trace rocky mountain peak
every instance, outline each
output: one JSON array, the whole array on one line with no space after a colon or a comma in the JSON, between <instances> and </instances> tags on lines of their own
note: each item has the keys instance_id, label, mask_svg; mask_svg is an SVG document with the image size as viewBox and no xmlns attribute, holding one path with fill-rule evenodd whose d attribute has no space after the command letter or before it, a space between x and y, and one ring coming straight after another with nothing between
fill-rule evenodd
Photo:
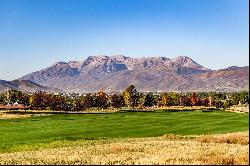
<instances>
[{"instance_id":1,"label":"rocky mountain peak","mask_svg":"<svg viewBox=\"0 0 250 166\"><path fill-rule=\"evenodd\" d=\"M186 56L178 56L178 57L171 60L178 68L182 67L198 70L203 70L205 71L210 69L204 67L197 63L193 60L190 58Z\"/></svg>"},{"instance_id":2,"label":"rocky mountain peak","mask_svg":"<svg viewBox=\"0 0 250 166\"><path fill-rule=\"evenodd\" d=\"M115 61L122 61L120 62L127 60L125 59L130 58L123 55L114 55L109 57Z\"/></svg>"},{"instance_id":3,"label":"rocky mountain peak","mask_svg":"<svg viewBox=\"0 0 250 166\"><path fill-rule=\"evenodd\" d=\"M89 56L83 63L81 67L81 72L86 72L90 73L94 77L110 73L116 72L127 69L124 63L125 56L104 56L100 55L102 56Z\"/></svg>"},{"instance_id":4,"label":"rocky mountain peak","mask_svg":"<svg viewBox=\"0 0 250 166\"><path fill-rule=\"evenodd\" d=\"M69 64L67 62L59 61L61 62L57 62L52 65L53 66L58 67L67 65L66 66Z\"/></svg>"},{"instance_id":5,"label":"rocky mountain peak","mask_svg":"<svg viewBox=\"0 0 250 166\"><path fill-rule=\"evenodd\" d=\"M68 65L72 68L80 69L83 63L83 61L70 61L69 60Z\"/></svg>"},{"instance_id":6,"label":"rocky mountain peak","mask_svg":"<svg viewBox=\"0 0 250 166\"><path fill-rule=\"evenodd\" d=\"M182 65L186 63L193 63L198 64L190 58L186 56L179 56L177 57L172 59L172 61L178 63Z\"/></svg>"},{"instance_id":7,"label":"rocky mountain peak","mask_svg":"<svg viewBox=\"0 0 250 166\"><path fill-rule=\"evenodd\" d=\"M120 55L108 56L101 55L97 56L90 56L83 61L58 62L47 68L28 74L19 80L28 80L48 86L63 89L67 91L92 92L102 88L111 91L119 91L124 89L130 84L134 84L139 87L141 91L148 90L154 91L159 90L169 91L174 90L187 91L195 89L202 91L208 91L215 90L220 91L248 89L249 67L238 67L234 66L224 70L210 70L202 66L186 56L181 56L171 59L164 57L153 57L133 58ZM6 86L2 80L1 87Z\"/></svg>"}]
</instances>

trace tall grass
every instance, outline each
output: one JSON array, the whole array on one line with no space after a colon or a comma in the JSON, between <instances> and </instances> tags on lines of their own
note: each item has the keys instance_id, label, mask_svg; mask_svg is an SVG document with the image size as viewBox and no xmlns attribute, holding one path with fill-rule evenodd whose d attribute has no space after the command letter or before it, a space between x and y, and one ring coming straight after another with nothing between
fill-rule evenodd
<instances>
[{"instance_id":1,"label":"tall grass","mask_svg":"<svg viewBox=\"0 0 250 166\"><path fill-rule=\"evenodd\" d=\"M240 142L216 142L218 140L202 141L203 136L183 136L185 137L171 135L171 137L165 136L161 137L141 138L124 138L89 140L59 140L52 142L39 144L41 146L28 145L24 145L24 148L20 151L5 152L0 154L0 164L87 164L91 165L96 164L141 164L148 165L149 164L191 164L210 164L229 165L248 164L249 160L248 153L249 155L249 146ZM237 135L240 138L250 134L246 133L237 133L222 135L213 135L210 137L223 138Z\"/></svg>"}]
</instances>

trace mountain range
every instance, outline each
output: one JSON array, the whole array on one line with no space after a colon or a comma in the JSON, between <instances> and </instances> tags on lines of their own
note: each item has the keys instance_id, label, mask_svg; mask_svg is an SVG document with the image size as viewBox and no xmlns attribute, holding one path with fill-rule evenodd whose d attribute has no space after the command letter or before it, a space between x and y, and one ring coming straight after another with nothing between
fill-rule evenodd
<instances>
[{"instance_id":1,"label":"mountain range","mask_svg":"<svg viewBox=\"0 0 250 166\"><path fill-rule=\"evenodd\" d=\"M96 92L103 88L107 92L118 92L122 91L131 84L134 84L138 91L180 91L184 92L197 91L218 91L225 92L247 90L249 89L249 66L242 67L232 66L224 69L214 70L209 69L197 63L187 56L181 56L171 59L164 57L155 57L133 58L120 55L115 56L90 56L86 59L82 61L58 62L44 69L26 75L18 79L29 81L38 85L39 84L44 87L51 87L61 89L66 92L76 92L80 93L85 92Z\"/></svg>"}]
</instances>

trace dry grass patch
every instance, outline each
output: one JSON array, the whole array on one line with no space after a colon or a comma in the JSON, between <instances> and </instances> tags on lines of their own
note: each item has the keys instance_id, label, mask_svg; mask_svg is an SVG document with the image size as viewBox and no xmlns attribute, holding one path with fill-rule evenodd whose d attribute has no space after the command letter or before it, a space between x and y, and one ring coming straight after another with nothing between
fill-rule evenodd
<instances>
[{"instance_id":1,"label":"dry grass patch","mask_svg":"<svg viewBox=\"0 0 250 166\"><path fill-rule=\"evenodd\" d=\"M164 137L140 138L131 138L96 140L61 141L61 142L62 146L58 147L49 146L44 149L29 150L18 152L4 153L0 154L0 164L90 164L88 165L97 164L121 164L126 165L137 164L142 164L146 165L151 164L200 164L198 165L211 164L228 165L243 164L247 165L249 162L249 146L247 145L236 142L230 143L218 141L204 141L198 140L205 136L197 137L185 137L170 135L166 138L166 134ZM227 137L232 138L232 134L228 134L224 135L216 135L216 137ZM242 138L239 135L245 136L246 133L235 133L239 136L236 138Z\"/></svg>"},{"instance_id":2,"label":"dry grass patch","mask_svg":"<svg viewBox=\"0 0 250 166\"><path fill-rule=\"evenodd\" d=\"M238 132L236 133L231 133L220 135L204 135L197 137L197 139L199 142L206 143L214 142L217 143L222 143L237 144L248 145L249 143L249 132Z\"/></svg>"},{"instance_id":3,"label":"dry grass patch","mask_svg":"<svg viewBox=\"0 0 250 166\"><path fill-rule=\"evenodd\" d=\"M22 118L31 117L31 115L26 115L18 114L14 114L0 113L0 119L7 119L18 118Z\"/></svg>"},{"instance_id":4,"label":"dry grass patch","mask_svg":"<svg viewBox=\"0 0 250 166\"><path fill-rule=\"evenodd\" d=\"M59 110L61 111L49 110L4 110L0 112L0 113L15 114L37 114L35 115L42 114L77 114L94 113L110 113L119 112L122 110L114 108L102 109L95 108L91 108L89 109L88 109L80 111L65 111Z\"/></svg>"},{"instance_id":5,"label":"dry grass patch","mask_svg":"<svg viewBox=\"0 0 250 166\"><path fill-rule=\"evenodd\" d=\"M39 114L25 113L26 114L22 113L16 113L12 111L13 112L9 111L1 111L0 114L0 119L13 119L22 118L26 118L40 116L47 116L50 114Z\"/></svg>"}]
</instances>

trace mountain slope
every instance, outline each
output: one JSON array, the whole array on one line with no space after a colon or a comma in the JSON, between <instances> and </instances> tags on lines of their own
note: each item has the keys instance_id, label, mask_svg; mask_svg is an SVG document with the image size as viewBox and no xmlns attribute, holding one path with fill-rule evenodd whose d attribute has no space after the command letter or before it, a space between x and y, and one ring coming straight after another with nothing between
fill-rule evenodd
<instances>
[{"instance_id":1,"label":"mountain slope","mask_svg":"<svg viewBox=\"0 0 250 166\"><path fill-rule=\"evenodd\" d=\"M171 59L164 57L131 58L120 55L116 56L89 56L86 60L82 61L59 62L49 67L39 71L31 73L19 79L22 80L29 80L47 86L59 88L69 92L95 92L103 88L107 91L123 91L129 84L134 84L139 91L208 91L231 91L248 90L249 68L248 66L242 67L233 66L222 70L211 70L204 67L194 61L190 58L185 56L181 56Z\"/></svg>"},{"instance_id":2,"label":"mountain slope","mask_svg":"<svg viewBox=\"0 0 250 166\"><path fill-rule=\"evenodd\" d=\"M33 92L31 93L38 91L55 92L63 92L63 91L57 88L54 88L43 86L28 80L18 80L10 81L0 80L0 92L2 92L8 89L13 90L18 90L26 92Z\"/></svg>"},{"instance_id":3,"label":"mountain slope","mask_svg":"<svg viewBox=\"0 0 250 166\"><path fill-rule=\"evenodd\" d=\"M0 92L2 92L8 89L12 89L17 90L18 89L16 85L10 81L0 80Z\"/></svg>"}]
</instances>

